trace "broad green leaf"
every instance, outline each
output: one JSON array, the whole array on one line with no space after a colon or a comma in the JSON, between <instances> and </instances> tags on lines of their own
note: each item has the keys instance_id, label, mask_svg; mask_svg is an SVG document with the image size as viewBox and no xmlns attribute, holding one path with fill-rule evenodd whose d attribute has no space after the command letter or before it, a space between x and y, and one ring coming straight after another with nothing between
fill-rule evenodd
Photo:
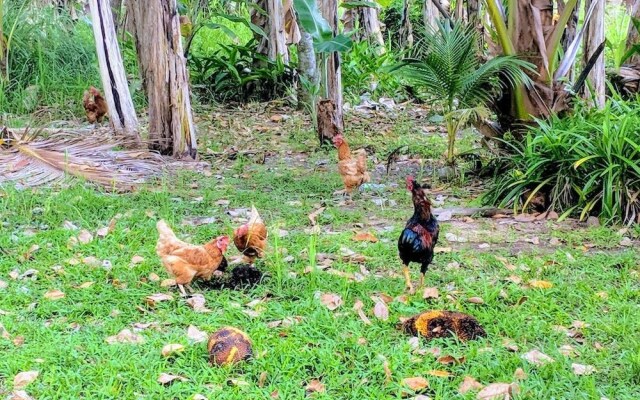
<instances>
[{"instance_id":1,"label":"broad green leaf","mask_svg":"<svg viewBox=\"0 0 640 400\"><path fill-rule=\"evenodd\" d=\"M225 33L232 39L236 39L238 38L234 31L232 30L228 27L222 24L214 23L208 23L204 26L210 29L219 29Z\"/></svg>"},{"instance_id":2,"label":"broad green leaf","mask_svg":"<svg viewBox=\"0 0 640 400\"><path fill-rule=\"evenodd\" d=\"M298 16L298 20L305 32L309 33L316 43L319 43L333 38L333 32L329 24L319 11L317 3L315 0L293 0L294 7Z\"/></svg>"},{"instance_id":3,"label":"broad green leaf","mask_svg":"<svg viewBox=\"0 0 640 400\"><path fill-rule=\"evenodd\" d=\"M353 42L348 36L341 34L331 39L318 42L315 42L314 45L315 50L319 53L344 52L349 50L352 46Z\"/></svg>"},{"instance_id":4,"label":"broad green leaf","mask_svg":"<svg viewBox=\"0 0 640 400\"><path fill-rule=\"evenodd\" d=\"M346 1L340 4L340 6L346 9L350 9L354 8L363 7L377 8L378 4L375 2L368 1L364 0L349 0L351 1Z\"/></svg>"}]
</instances>

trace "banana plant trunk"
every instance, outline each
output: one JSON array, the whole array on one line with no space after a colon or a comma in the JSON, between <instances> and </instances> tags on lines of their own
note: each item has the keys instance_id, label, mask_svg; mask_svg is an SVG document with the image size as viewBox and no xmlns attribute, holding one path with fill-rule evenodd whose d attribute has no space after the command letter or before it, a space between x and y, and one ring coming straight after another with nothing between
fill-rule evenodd
<instances>
[{"instance_id":1,"label":"banana plant trunk","mask_svg":"<svg viewBox=\"0 0 640 400\"><path fill-rule=\"evenodd\" d=\"M302 109L306 103L311 107L315 107L314 100L315 93L311 93L309 89L316 87L320 82L316 59L316 55L314 51L313 43L313 39L311 35L300 28L301 36L297 45L298 61L298 72L300 76L307 80L307 84L299 83L298 88L298 108Z\"/></svg>"},{"instance_id":2,"label":"banana plant trunk","mask_svg":"<svg viewBox=\"0 0 640 400\"><path fill-rule=\"evenodd\" d=\"M326 100L330 100L333 104L332 110L335 114L331 119L339 132L343 132L344 123L343 120L343 97L341 67L341 57L339 52L332 52L323 57L323 65L321 66L323 75L323 81L325 89ZM332 30L335 37L338 33L338 5L337 0L320 0L320 10L322 15L327 21ZM329 129L327 132L319 132L319 137L329 139L334 137ZM320 106L320 102L318 105L318 119L320 119ZM320 122L318 128L320 131Z\"/></svg>"},{"instance_id":3,"label":"banana plant trunk","mask_svg":"<svg viewBox=\"0 0 640 400\"><path fill-rule=\"evenodd\" d=\"M638 43L639 39L639 33L631 20L628 30L627 48L629 48L633 45ZM632 18L640 18L640 0L633 0L629 7L630 14ZM633 64L640 64L640 54L635 54L627 60L628 63Z\"/></svg>"},{"instance_id":4,"label":"banana plant trunk","mask_svg":"<svg viewBox=\"0 0 640 400\"><path fill-rule=\"evenodd\" d=\"M138 130L138 121L129 89L126 75L119 47L111 8L108 0L90 0L89 3L100 71L104 95L107 102L109 119L111 124L116 132L131 140L135 146L139 146L141 142Z\"/></svg>"},{"instance_id":5,"label":"banana plant trunk","mask_svg":"<svg viewBox=\"0 0 640 400\"><path fill-rule=\"evenodd\" d=\"M604 42L605 38L604 22L605 12L605 0L588 0L584 3L587 10L592 3L596 3L592 17L587 26L585 31L583 49L584 64L585 66L594 53L598 51L598 47ZM588 84L584 86L584 91L583 95L598 108L604 107L605 102L606 78L604 53L600 53L595 63L588 76L587 80Z\"/></svg>"},{"instance_id":6,"label":"banana plant trunk","mask_svg":"<svg viewBox=\"0 0 640 400\"><path fill-rule=\"evenodd\" d=\"M182 159L197 159L196 129L193 119L190 101L190 94L187 69L182 46L180 26L176 0L137 0L129 3L134 29L134 36L144 89L148 97L149 127L149 147L163 154Z\"/></svg>"}]
</instances>

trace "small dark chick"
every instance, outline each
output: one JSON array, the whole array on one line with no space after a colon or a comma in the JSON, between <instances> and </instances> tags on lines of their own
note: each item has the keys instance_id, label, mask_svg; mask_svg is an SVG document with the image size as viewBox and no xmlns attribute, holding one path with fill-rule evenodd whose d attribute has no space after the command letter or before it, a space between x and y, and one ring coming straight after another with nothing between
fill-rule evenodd
<instances>
[{"instance_id":1,"label":"small dark chick","mask_svg":"<svg viewBox=\"0 0 640 400\"><path fill-rule=\"evenodd\" d=\"M424 283L424 276L430 263L432 262L434 254L434 248L437 242L439 233L439 225L437 219L431 214L431 203L423 189L429 189L428 185L422 186L416 182L414 178L409 176L406 181L408 189L412 195L414 208L414 212L412 216L408 221L398 240L398 245L399 255L403 263L403 271L405 278L407 287L410 293L414 293L414 288L411 282L409 268L409 264L413 262L421 264L420 288Z\"/></svg>"}]
</instances>

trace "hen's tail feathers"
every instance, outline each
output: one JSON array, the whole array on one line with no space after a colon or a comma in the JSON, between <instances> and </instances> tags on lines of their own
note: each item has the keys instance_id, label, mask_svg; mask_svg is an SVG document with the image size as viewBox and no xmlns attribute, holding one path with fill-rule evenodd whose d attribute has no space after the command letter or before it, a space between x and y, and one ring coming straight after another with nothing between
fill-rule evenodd
<instances>
[{"instance_id":1,"label":"hen's tail feathers","mask_svg":"<svg viewBox=\"0 0 640 400\"><path fill-rule=\"evenodd\" d=\"M156 225L157 230L161 239L165 238L166 239L173 238L177 238L176 237L173 231L164 220L159 220Z\"/></svg>"}]
</instances>

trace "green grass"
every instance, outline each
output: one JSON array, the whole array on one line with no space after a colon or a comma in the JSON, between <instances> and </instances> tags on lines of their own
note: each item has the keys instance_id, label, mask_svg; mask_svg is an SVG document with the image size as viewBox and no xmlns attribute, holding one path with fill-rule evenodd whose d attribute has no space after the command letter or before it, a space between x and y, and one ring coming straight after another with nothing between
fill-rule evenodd
<instances>
[{"instance_id":1,"label":"green grass","mask_svg":"<svg viewBox=\"0 0 640 400\"><path fill-rule=\"evenodd\" d=\"M634 399L640 397L640 375L638 255L632 250L613 250L616 229L602 228L588 230L562 229L549 236L567 237L567 243L545 253L530 244L527 252L512 257L508 244L491 241L494 250L485 252L445 241L444 233L455 230L444 222L441 246L454 248L451 253L438 253L427 277L427 285L439 288L441 297L428 303L416 294L406 303L390 302L390 320L381 322L373 316L371 295L382 292L395 297L404 292L395 240L412 210L400 178L380 178L384 184L399 183L399 187L388 187L384 195L399 206L381 209L365 194L356 195L354 206L340 206L331 196L341 185L333 164L335 156L320 152L306 156L310 165L329 157L327 171L299 168L282 161L259 166L246 159L214 167L225 179L186 175L165 179L158 188L127 195L114 195L78 185L63 188L0 192L0 247L9 253L0 257L0 277L9 287L0 290L0 320L12 340L0 338L0 391L11 392L15 374L29 370L40 370L40 377L25 389L37 399L74 398L189 398L198 392L212 399L268 398L276 390L280 399L304 399L306 382L320 378L327 391L313 396L318 399L376 399L399 398L403 392L402 378L422 375L431 382L427 394L434 399L475 398L475 394L459 395L456 389L467 374L484 384L513 381L514 370L522 367L528 376L521 384L519 399ZM271 277L250 291L204 291L210 314L197 314L180 298L148 308L144 300L147 295L169 291L147 279L153 271L163 279L168 277L155 254L155 220L165 218L182 238L201 243L218 234L230 234L236 224L217 200L230 200L229 210L256 204L271 231L269 252L257 265ZM393 328L398 318L433 308L459 310L476 316L488 332L488 338L463 344L453 339L420 342L423 349L438 347L446 354L467 357L463 364L444 367L431 355L412 354L408 337ZM209 333L227 324L245 330L253 339L256 358L249 363L225 369L208 366L205 343L191 344L185 334L189 324ZM313 253L338 254L343 246L368 257L366 268L372 273L360 283L321 271L304 274ZM116 227L106 238L68 248L68 238L78 233L63 229L65 220L94 233L119 214ZM108 345L104 339L138 322L157 322L160 328L141 331L146 343ZM531 366L520 355L537 348L557 361L544 367ZM324 201L328 207L320 216L321 234L310 237L307 214ZM536 278L554 283L552 289L528 289L504 280L515 273L525 282ZM587 322L582 345L553 326L569 327L575 319ZM316 292L338 293L345 302L337 311L329 311L314 296ZM376 244L351 241L358 222L381 239ZM112 262L113 269L69 264L69 260L91 256ZM217 216L221 222L192 228L179 223L189 216ZM167 343L182 343L187 349L175 358L165 360L159 351ZM189 381L163 386L155 382L162 371L189 377ZM357 299L362 300L373 325L367 327L351 309ZM598 371L590 376L575 376L570 367L572 362L593 365ZM244 314L247 302L269 296L256 318ZM287 328L267 328L269 322L302 315L302 322ZM36 279L12 280L8 273L13 270L37 269ZM360 271L360 266L337 259L331 268L352 273ZM566 343L574 346L579 355L569 359L557 350ZM44 299L44 293L57 288L67 295L56 301ZM32 259L21 263L19 258L33 245L41 246ZM429 370L447 370L453 374L452 379L429 376ZM387 358L393 379L386 385L382 357ZM495 256L506 256L517 271L508 271ZM578 246L588 242L601 246L585 254ZM510 353L502 344L508 337L520 350ZM464 300L473 296L483 297L485 304L475 305ZM227 384L232 378L250 383L244 388ZM143 256L144 263L131 265L133 255ZM367 223L383 219L379 232ZM263 371L268 375L263 388L257 385ZM11 343L18 335L25 338L21 347ZM91 280L94 285L84 290L76 287ZM510 233L515 238L525 235L514 228ZM288 236L278 237L277 229L287 230Z\"/></svg>"}]
</instances>

